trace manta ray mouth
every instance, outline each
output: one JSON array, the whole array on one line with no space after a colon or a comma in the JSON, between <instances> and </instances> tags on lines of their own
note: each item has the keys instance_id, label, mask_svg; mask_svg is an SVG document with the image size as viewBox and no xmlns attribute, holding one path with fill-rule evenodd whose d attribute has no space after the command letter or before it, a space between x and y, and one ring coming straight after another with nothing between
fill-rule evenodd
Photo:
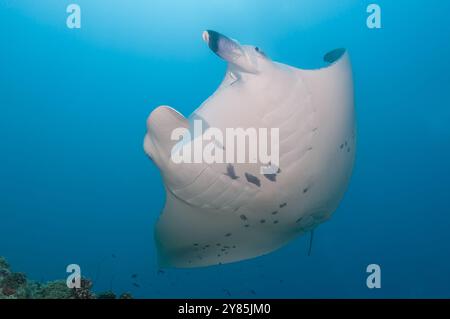
<instances>
[{"instance_id":1,"label":"manta ray mouth","mask_svg":"<svg viewBox=\"0 0 450 319\"><path fill-rule=\"evenodd\" d=\"M202 33L202 38L207 44L210 49L217 55L223 59L229 62L233 61L233 60L242 55L242 51L240 45L235 41L218 32L210 30L207 30Z\"/></svg>"}]
</instances>

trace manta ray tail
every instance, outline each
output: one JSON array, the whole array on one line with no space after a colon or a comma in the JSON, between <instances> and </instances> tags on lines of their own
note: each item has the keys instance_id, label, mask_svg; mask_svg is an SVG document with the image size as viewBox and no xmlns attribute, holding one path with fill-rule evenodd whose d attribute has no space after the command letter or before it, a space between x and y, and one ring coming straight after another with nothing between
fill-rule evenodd
<instances>
[{"instance_id":1,"label":"manta ray tail","mask_svg":"<svg viewBox=\"0 0 450 319\"><path fill-rule=\"evenodd\" d=\"M308 252L308 256L311 256L312 251L312 247L314 235L314 230L311 230L310 235L310 239Z\"/></svg>"}]
</instances>

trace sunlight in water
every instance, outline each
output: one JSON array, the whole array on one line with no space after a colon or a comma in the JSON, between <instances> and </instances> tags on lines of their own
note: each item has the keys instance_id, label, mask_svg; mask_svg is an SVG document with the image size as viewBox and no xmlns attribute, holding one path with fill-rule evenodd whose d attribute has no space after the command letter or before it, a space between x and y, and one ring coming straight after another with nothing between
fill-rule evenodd
<instances>
[{"instance_id":1,"label":"sunlight in water","mask_svg":"<svg viewBox=\"0 0 450 319\"><path fill-rule=\"evenodd\" d=\"M71 1L80 5L82 12L82 30L80 36L99 45L146 54L168 52L173 56L184 56L188 47L191 54L199 54L203 48L197 37L205 29L217 29L246 41L252 42L286 33L294 28L304 29L320 22L356 4L356 0L309 0L299 1L293 0L283 1L282 5L278 1L256 0L243 1L239 0L188 1L184 0L167 1L163 0L139 0L127 2L125 6L121 0L99 0L95 1L83 0ZM43 0L41 1L23 1L11 2L9 6L21 10L40 23L47 24L65 31L66 7L68 3L55 0Z\"/></svg>"}]
</instances>

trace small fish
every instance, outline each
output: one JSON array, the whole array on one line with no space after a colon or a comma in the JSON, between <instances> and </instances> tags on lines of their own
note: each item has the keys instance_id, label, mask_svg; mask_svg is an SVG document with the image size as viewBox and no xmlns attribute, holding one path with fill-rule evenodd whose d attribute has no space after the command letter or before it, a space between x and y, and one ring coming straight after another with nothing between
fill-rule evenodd
<instances>
[{"instance_id":1,"label":"small fish","mask_svg":"<svg viewBox=\"0 0 450 319\"><path fill-rule=\"evenodd\" d=\"M110 256L114 259L117 257L115 256L117 255L113 254Z\"/></svg>"},{"instance_id":2,"label":"small fish","mask_svg":"<svg viewBox=\"0 0 450 319\"><path fill-rule=\"evenodd\" d=\"M131 277L132 278L134 279L138 277L138 274L132 274Z\"/></svg>"},{"instance_id":3,"label":"small fish","mask_svg":"<svg viewBox=\"0 0 450 319\"><path fill-rule=\"evenodd\" d=\"M133 286L137 288L140 288L140 285L136 283L132 283Z\"/></svg>"},{"instance_id":4,"label":"small fish","mask_svg":"<svg viewBox=\"0 0 450 319\"><path fill-rule=\"evenodd\" d=\"M165 271L164 271L160 269L159 271L158 269L157 275L161 275L165 274Z\"/></svg>"},{"instance_id":5,"label":"small fish","mask_svg":"<svg viewBox=\"0 0 450 319\"><path fill-rule=\"evenodd\" d=\"M231 296L231 294L229 290L225 289L222 290L229 296Z\"/></svg>"},{"instance_id":6,"label":"small fish","mask_svg":"<svg viewBox=\"0 0 450 319\"><path fill-rule=\"evenodd\" d=\"M254 295L256 295L256 294L255 290L250 290L250 293Z\"/></svg>"}]
</instances>

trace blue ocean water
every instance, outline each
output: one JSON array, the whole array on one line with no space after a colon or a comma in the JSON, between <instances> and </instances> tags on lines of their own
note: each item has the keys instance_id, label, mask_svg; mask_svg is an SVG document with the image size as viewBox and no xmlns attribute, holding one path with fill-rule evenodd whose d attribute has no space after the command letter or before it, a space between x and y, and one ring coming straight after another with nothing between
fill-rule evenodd
<instances>
[{"instance_id":1,"label":"blue ocean water","mask_svg":"<svg viewBox=\"0 0 450 319\"><path fill-rule=\"evenodd\" d=\"M54 0L0 0L0 254L8 259L16 271L26 272L32 280L52 280L65 278L67 264L80 264L84 275L95 280L95 290L129 291L141 298L181 297L229 297L267 297L276 298L357 297L370 298L393 297L450 297L450 62L450 23L447 19L450 3L442 1L329 0L245 1L162 1L74 0L82 9L81 29L69 29L66 25L68 1ZM238 263L190 270L170 269L158 274L152 230L164 203L164 188L157 168L144 154L142 147L146 117L155 107L164 104L173 106L187 116L214 91L223 78L225 63L212 54L200 38L204 29L216 30L242 42L259 46L274 60L302 67L318 67L325 52L338 47L347 47L353 63L358 131L357 159L350 187L333 218L316 230L311 257L307 255L309 241L306 235L270 255ZM382 29L368 29L366 8L373 1L382 8ZM368 289L366 267L373 263L381 265L382 289Z\"/></svg>"}]
</instances>

